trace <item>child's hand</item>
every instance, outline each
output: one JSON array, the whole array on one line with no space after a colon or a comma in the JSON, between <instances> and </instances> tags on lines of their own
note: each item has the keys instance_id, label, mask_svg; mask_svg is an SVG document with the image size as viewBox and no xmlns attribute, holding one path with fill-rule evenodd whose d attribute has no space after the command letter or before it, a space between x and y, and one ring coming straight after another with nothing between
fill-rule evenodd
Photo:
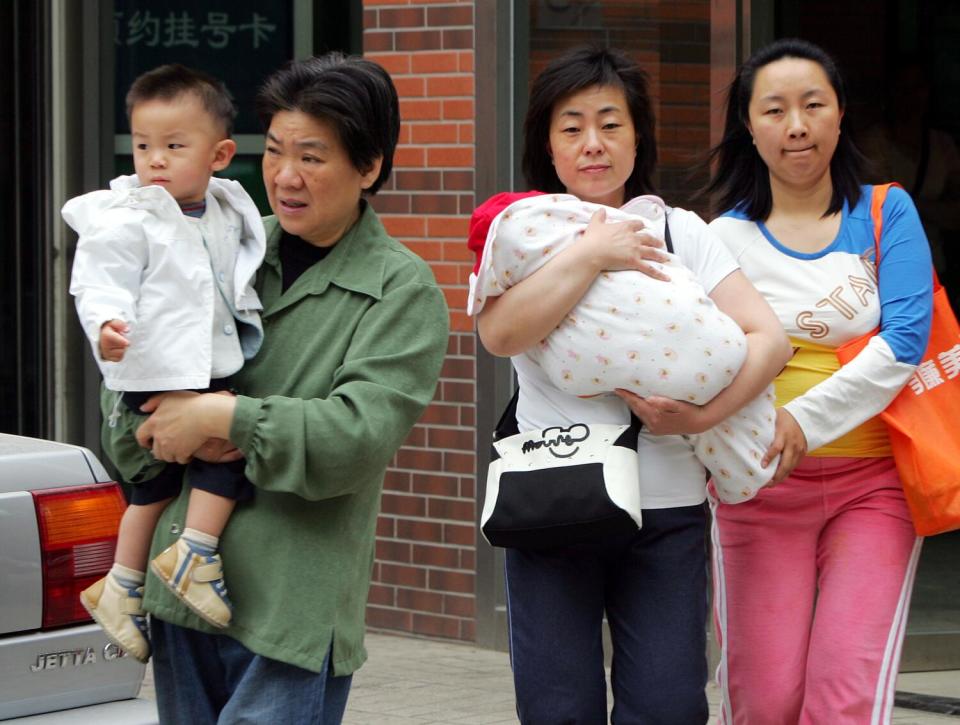
<instances>
[{"instance_id":1,"label":"child's hand","mask_svg":"<svg viewBox=\"0 0 960 725\"><path fill-rule=\"evenodd\" d=\"M130 343L124 333L129 332L129 326L122 320L114 319L103 324L100 331L99 346L100 355L103 360L114 362L120 362L123 358L126 350Z\"/></svg>"}]
</instances>

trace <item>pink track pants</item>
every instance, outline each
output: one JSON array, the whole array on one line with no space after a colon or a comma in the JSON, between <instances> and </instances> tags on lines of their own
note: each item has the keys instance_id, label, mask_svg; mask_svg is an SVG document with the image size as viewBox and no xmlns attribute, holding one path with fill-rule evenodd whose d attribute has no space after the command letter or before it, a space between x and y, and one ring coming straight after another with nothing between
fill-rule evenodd
<instances>
[{"instance_id":1,"label":"pink track pants","mask_svg":"<svg viewBox=\"0 0 960 725\"><path fill-rule=\"evenodd\" d=\"M922 542L914 531L892 458L804 458L786 481L761 491L755 499L738 505L719 504L711 495L715 623L722 651L717 677L722 693L721 724L726 725L829 725L889 723L911 592Z\"/></svg>"}]
</instances>

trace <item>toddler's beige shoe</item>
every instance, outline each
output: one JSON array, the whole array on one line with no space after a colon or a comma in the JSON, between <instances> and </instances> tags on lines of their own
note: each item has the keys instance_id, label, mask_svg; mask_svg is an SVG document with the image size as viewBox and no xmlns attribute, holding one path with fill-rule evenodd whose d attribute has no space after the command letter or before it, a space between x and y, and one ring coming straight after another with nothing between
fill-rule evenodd
<instances>
[{"instance_id":1,"label":"toddler's beige shoe","mask_svg":"<svg viewBox=\"0 0 960 725\"><path fill-rule=\"evenodd\" d=\"M80 601L91 616L101 627L109 640L141 662L147 662L151 653L145 613L142 607L143 586L126 589L112 575L108 574L80 593Z\"/></svg>"},{"instance_id":2,"label":"toddler's beige shoe","mask_svg":"<svg viewBox=\"0 0 960 725\"><path fill-rule=\"evenodd\" d=\"M232 615L232 609L223 579L221 558L219 554L205 555L192 550L187 542L182 537L151 561L151 570L167 587L176 596L200 617L213 626L223 628L229 625Z\"/></svg>"}]
</instances>

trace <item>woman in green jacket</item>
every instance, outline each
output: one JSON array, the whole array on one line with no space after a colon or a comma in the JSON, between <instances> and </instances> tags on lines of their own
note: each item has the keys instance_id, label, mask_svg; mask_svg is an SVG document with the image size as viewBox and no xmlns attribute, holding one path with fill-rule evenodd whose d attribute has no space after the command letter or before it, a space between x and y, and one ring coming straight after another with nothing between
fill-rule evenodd
<instances>
[{"instance_id":1,"label":"woman in green jacket","mask_svg":"<svg viewBox=\"0 0 960 725\"><path fill-rule=\"evenodd\" d=\"M147 581L143 607L150 612L158 704L162 722L233 722L240 713L251 722L340 723L353 672L364 662L364 613L372 566L376 522L385 468L434 393L448 338L448 315L443 296L426 263L388 235L365 198L374 194L389 176L400 123L397 94L385 70L368 60L333 54L289 64L269 78L257 97L257 109L267 131L262 173L273 215L265 219L268 246L255 286L263 303L264 345L232 382L237 395L170 393L151 400L153 415L138 429L137 438L158 460L186 462L211 439L227 440L237 450L225 456L246 458L245 474L257 487L252 501L238 506L221 540L235 611L228 629L215 631L180 604L156 579ZM153 553L163 550L183 527L187 488L165 512L154 534ZM108 452L128 479L137 480L143 459L121 445L122 435L114 430L106 435Z\"/></svg>"}]
</instances>

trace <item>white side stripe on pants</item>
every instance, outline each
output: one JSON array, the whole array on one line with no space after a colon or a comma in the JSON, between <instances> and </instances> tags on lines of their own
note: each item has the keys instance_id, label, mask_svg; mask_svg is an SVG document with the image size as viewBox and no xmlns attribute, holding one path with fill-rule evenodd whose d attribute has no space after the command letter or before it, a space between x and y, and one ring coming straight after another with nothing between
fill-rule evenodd
<instances>
[{"instance_id":1,"label":"white side stripe on pants","mask_svg":"<svg viewBox=\"0 0 960 725\"><path fill-rule=\"evenodd\" d=\"M718 501L712 494L708 492L708 498L711 511L711 543L713 548L712 565L713 574L714 614L720 634L721 654L715 677L721 691L721 709L718 720L718 725L726 725L733 722L728 687L727 658L727 649L724 645L727 636L726 619L726 588L723 576L723 553L720 544L716 513Z\"/></svg>"},{"instance_id":2,"label":"white side stripe on pants","mask_svg":"<svg viewBox=\"0 0 960 725\"><path fill-rule=\"evenodd\" d=\"M895 696L895 687L897 672L893 670L893 663L899 662L907 621L911 596L918 563L922 547L923 538L917 536L904 577L896 611L888 635L877 685L871 721L871 725L877 725L890 722Z\"/></svg>"}]
</instances>

